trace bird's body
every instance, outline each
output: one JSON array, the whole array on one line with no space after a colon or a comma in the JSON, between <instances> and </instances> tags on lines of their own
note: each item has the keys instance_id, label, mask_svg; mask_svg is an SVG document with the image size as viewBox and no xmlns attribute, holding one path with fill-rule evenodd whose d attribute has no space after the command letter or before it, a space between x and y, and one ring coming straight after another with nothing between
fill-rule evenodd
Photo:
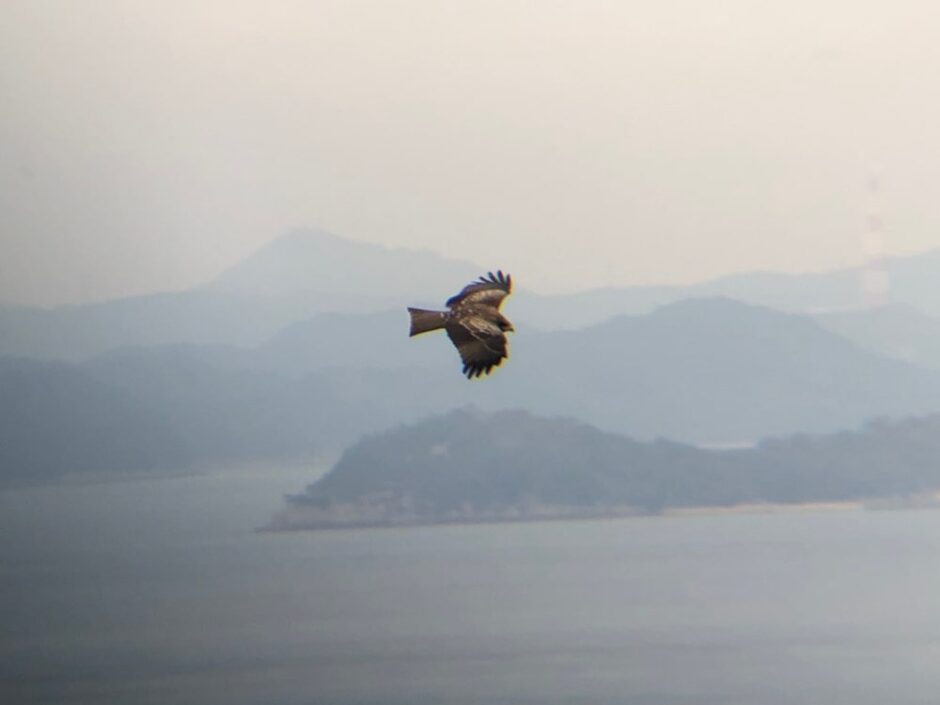
<instances>
[{"instance_id":1,"label":"bird's body","mask_svg":"<svg viewBox=\"0 0 940 705\"><path fill-rule=\"evenodd\" d=\"M505 333L515 330L510 321L498 311L503 299L511 293L512 279L499 271L495 274L491 273L468 285L459 293L446 301L447 311L430 311L422 309L408 308L411 319L410 337L443 328L461 355L464 373L469 378L488 374L508 356L508 346Z\"/></svg>"}]
</instances>

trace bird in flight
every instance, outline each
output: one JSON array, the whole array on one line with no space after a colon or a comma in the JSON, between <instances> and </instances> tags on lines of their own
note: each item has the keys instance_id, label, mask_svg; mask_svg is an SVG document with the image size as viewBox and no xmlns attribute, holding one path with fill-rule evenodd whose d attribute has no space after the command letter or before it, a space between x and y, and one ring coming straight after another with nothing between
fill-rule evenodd
<instances>
[{"instance_id":1,"label":"bird in flight","mask_svg":"<svg viewBox=\"0 0 940 705\"><path fill-rule=\"evenodd\" d=\"M504 298L511 293L512 281L510 276L498 270L495 274L491 272L464 287L459 293L447 300L448 311L434 311L408 307L411 320L410 337L443 328L461 356L463 371L468 379L488 374L508 356L506 332L515 332L511 322L500 313L499 308Z\"/></svg>"}]
</instances>

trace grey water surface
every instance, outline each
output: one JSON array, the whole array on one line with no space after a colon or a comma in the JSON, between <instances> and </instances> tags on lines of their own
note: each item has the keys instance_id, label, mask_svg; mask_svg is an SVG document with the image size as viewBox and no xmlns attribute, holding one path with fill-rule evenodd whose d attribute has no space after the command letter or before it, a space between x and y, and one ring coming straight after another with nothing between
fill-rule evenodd
<instances>
[{"instance_id":1,"label":"grey water surface","mask_svg":"<svg viewBox=\"0 0 940 705\"><path fill-rule=\"evenodd\" d=\"M254 532L279 506L282 493L298 491L313 473L257 471L176 479L12 490L0 494L0 701L12 703L145 703L375 705L439 703L784 704L935 704L940 693L940 511L898 511L706 516L273 534Z\"/></svg>"}]
</instances>

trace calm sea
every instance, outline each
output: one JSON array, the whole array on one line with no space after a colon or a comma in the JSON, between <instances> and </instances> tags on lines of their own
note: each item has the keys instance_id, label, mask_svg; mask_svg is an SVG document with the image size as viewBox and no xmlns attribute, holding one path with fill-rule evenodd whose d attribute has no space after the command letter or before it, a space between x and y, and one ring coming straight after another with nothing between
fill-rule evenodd
<instances>
[{"instance_id":1,"label":"calm sea","mask_svg":"<svg viewBox=\"0 0 940 705\"><path fill-rule=\"evenodd\" d=\"M279 506L281 493L298 491L311 475L270 471L171 480L0 492L0 700L5 703L420 705L427 703L580 703L760 705L803 703L874 705L940 702L940 511L842 512L762 516L719 516L283 534L253 532Z\"/></svg>"}]
</instances>

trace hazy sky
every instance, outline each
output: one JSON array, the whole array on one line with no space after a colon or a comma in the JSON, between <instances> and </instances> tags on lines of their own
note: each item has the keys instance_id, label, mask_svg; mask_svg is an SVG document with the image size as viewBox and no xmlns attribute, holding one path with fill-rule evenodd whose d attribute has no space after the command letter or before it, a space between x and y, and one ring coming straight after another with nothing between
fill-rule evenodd
<instances>
[{"instance_id":1,"label":"hazy sky","mask_svg":"<svg viewBox=\"0 0 940 705\"><path fill-rule=\"evenodd\" d=\"M744 268L815 269L861 262L868 210L880 209L889 253L940 247L940 7L934 2L843 0L689 0L533 2L499 1L174 2L4 0L0 16L0 300L48 304L183 287L205 280L293 225L318 225L350 237L393 245L422 247L508 269L533 288L552 291L616 284L690 281ZM868 190L872 173L881 177L881 193Z\"/></svg>"}]
</instances>

